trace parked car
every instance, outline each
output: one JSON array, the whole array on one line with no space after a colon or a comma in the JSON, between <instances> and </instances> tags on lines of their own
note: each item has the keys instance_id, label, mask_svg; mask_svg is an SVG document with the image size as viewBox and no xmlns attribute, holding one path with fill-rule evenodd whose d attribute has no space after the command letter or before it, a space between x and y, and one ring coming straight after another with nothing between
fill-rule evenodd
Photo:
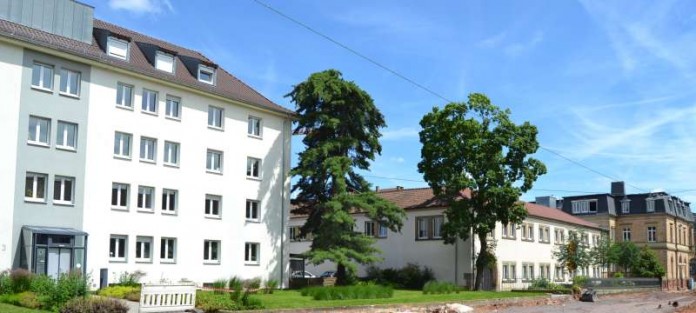
<instances>
[{"instance_id":1,"label":"parked car","mask_svg":"<svg viewBox=\"0 0 696 313\"><path fill-rule=\"evenodd\" d=\"M307 271L296 271L291 274L291 278L314 278L317 276Z\"/></svg>"},{"instance_id":2,"label":"parked car","mask_svg":"<svg viewBox=\"0 0 696 313\"><path fill-rule=\"evenodd\" d=\"M324 272L319 276L323 278L330 277L335 277L336 273L335 271L326 271Z\"/></svg>"}]
</instances>

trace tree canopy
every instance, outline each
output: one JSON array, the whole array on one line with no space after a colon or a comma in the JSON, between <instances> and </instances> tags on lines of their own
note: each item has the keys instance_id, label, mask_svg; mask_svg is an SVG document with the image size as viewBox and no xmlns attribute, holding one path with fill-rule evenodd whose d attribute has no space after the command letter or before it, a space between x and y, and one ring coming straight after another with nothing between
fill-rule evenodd
<instances>
[{"instance_id":1,"label":"tree canopy","mask_svg":"<svg viewBox=\"0 0 696 313\"><path fill-rule=\"evenodd\" d=\"M476 262L477 270L475 289L480 289L483 270L494 258L485 236L494 230L496 223L518 223L526 217L526 211L519 199L522 193L530 189L537 177L546 173L546 167L542 162L529 156L537 151L539 147L537 140L537 128L528 122L517 125L510 118L511 110L503 110L495 106L484 94L474 93L469 95L467 102L449 103L442 109L436 107L422 118L420 124L422 128L419 134L422 145L421 160L417 167L437 197L447 202L448 206L445 213L447 218L443 226L443 236L446 243L453 243L458 238L466 241L472 233L479 238L480 248ZM471 197L463 197L461 192L467 189L471 191Z\"/></svg>"},{"instance_id":2,"label":"tree canopy","mask_svg":"<svg viewBox=\"0 0 696 313\"><path fill-rule=\"evenodd\" d=\"M568 239L564 244L557 246L557 248L553 253L553 254L557 261L571 273L571 276L575 276L577 269L586 267L593 263L593 259L588 244L582 240L584 233L575 231L569 231Z\"/></svg>"},{"instance_id":3,"label":"tree canopy","mask_svg":"<svg viewBox=\"0 0 696 313\"><path fill-rule=\"evenodd\" d=\"M344 80L341 73L335 69L312 74L304 81L296 85L287 95L296 106L297 119L295 133L304 134L303 142L307 149L299 153L299 163L291 170L291 174L299 178L291 190L297 193L295 200L296 208L294 213L307 214L307 221L301 229L302 234L314 234L311 248L307 255L312 263L319 264L328 260L337 264L338 283L344 283L347 271L352 272L355 268L355 262L366 264L379 260L373 238L354 231L355 221L352 213L362 212L370 219L395 231L400 231L405 213L401 208L374 193L365 179L355 169L368 170L371 162L381 152L380 129L386 126L384 118L375 105L370 95L351 81Z\"/></svg>"}]
</instances>

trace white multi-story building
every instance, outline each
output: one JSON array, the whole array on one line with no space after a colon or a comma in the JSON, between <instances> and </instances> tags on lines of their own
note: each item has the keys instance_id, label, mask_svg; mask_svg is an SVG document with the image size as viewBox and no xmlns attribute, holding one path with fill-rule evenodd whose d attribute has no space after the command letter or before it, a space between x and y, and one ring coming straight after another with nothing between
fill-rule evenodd
<instances>
[{"instance_id":1,"label":"white multi-story building","mask_svg":"<svg viewBox=\"0 0 696 313\"><path fill-rule=\"evenodd\" d=\"M287 249L284 242L289 196L290 131L292 112L268 100L200 53L92 18L93 8L72 0L10 0L0 2L0 134L4 147L0 155L0 268L26 268L34 272L55 276L73 269L90 273L96 285L107 276L111 283L123 272L145 271L144 281L189 279L200 284L235 275L244 278L287 280Z\"/></svg>"},{"instance_id":2,"label":"white multi-story building","mask_svg":"<svg viewBox=\"0 0 696 313\"><path fill-rule=\"evenodd\" d=\"M453 244L444 244L441 234L441 228L444 221L445 204L435 199L431 188L398 189L386 189L378 190L378 195L395 203L406 211L406 218L400 233L396 233L370 220L363 214L355 214L356 230L376 238L376 245L382 252L383 261L373 265L382 268L400 268L412 263L429 267L433 272L437 280L448 281L464 286L472 286L475 270L475 256L479 250L478 239L464 241L458 240ZM506 290L527 287L533 279L544 278L558 282L567 282L571 277L558 263L552 253L558 245L566 241L571 230L584 234L583 240L591 247L598 242L603 231L599 226L568 214L558 209L531 203L524 203L529 216L519 225L503 225L499 223L490 239L495 246L496 264L495 269L485 272L484 283L486 289ZM306 218L302 216L291 216L289 223L290 253L296 255L309 250L311 241L300 236L299 227L304 224ZM329 262L318 265L307 264L305 269L314 274L335 270L335 265ZM594 277L602 276L604 272L595 266L578 270L578 274ZM357 274L361 276L366 274L366 266L360 266ZM293 261L293 271L299 270L302 266Z\"/></svg>"}]
</instances>

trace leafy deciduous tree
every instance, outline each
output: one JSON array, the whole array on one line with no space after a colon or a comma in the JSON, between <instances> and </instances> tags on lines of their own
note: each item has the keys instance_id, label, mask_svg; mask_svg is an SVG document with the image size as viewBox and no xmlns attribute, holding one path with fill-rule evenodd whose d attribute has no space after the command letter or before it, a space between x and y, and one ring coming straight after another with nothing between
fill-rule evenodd
<instances>
[{"instance_id":1,"label":"leafy deciduous tree","mask_svg":"<svg viewBox=\"0 0 696 313\"><path fill-rule=\"evenodd\" d=\"M632 242L628 241L621 241L613 244L610 251L610 261L615 264L621 267L626 275L632 268L633 268L638 257L640 252L638 247Z\"/></svg>"},{"instance_id":2,"label":"leafy deciduous tree","mask_svg":"<svg viewBox=\"0 0 696 313\"><path fill-rule=\"evenodd\" d=\"M647 277L660 278L665 275L665 269L660 263L655 252L646 246L643 246L640 250L638 256L635 260L633 265L631 268L634 275L641 277Z\"/></svg>"},{"instance_id":3,"label":"leafy deciduous tree","mask_svg":"<svg viewBox=\"0 0 696 313\"><path fill-rule=\"evenodd\" d=\"M612 264L611 259L611 249L612 243L607 237L603 235L594 247L591 248L589 252L593 265L600 267L602 270L608 268Z\"/></svg>"},{"instance_id":4,"label":"leafy deciduous tree","mask_svg":"<svg viewBox=\"0 0 696 313\"><path fill-rule=\"evenodd\" d=\"M572 276L576 276L577 269L589 266L593 261L588 245L582 239L584 235L583 233L575 231L569 231L568 239L565 244L559 245L555 251L553 251L553 255L560 264L567 269Z\"/></svg>"},{"instance_id":5,"label":"leafy deciduous tree","mask_svg":"<svg viewBox=\"0 0 696 313\"><path fill-rule=\"evenodd\" d=\"M479 239L480 249L476 261L477 273L474 288L481 289L483 270L495 259L489 248L486 235L494 229L496 222L509 223L518 223L526 217L526 211L519 199L522 193L530 189L536 178L547 171L542 162L529 156L537 151L539 145L536 138L538 129L527 121L518 126L509 117L511 111L498 109L484 94L470 94L466 103L450 103L442 109L436 107L422 118L420 136L422 158L417 167L437 197L449 204L445 213L447 218L443 226L443 236L446 243L453 243L458 237L466 241L472 233ZM470 197L463 197L462 191L467 189L471 191Z\"/></svg>"},{"instance_id":6,"label":"leafy deciduous tree","mask_svg":"<svg viewBox=\"0 0 696 313\"><path fill-rule=\"evenodd\" d=\"M314 234L311 248L307 255L311 263L318 264L328 260L337 264L337 283L342 284L346 282L347 272L355 272L355 262L366 264L379 260L373 238L354 231L355 220L351 213L362 212L371 219L388 227L393 231L399 231L406 213L398 206L377 196L362 176L356 173L355 169L368 170L370 163L381 150L378 139L381 135L379 129L386 126L383 116L375 106L371 97L353 82L344 80L341 73L335 69L311 74L306 81L300 83L287 95L296 106L297 118L295 132L304 134L303 142L307 148L299 154L299 164L291 170L291 174L300 178L291 191L298 191L295 201L297 206L294 213L305 214L309 217L300 231L304 234Z\"/></svg>"}]
</instances>

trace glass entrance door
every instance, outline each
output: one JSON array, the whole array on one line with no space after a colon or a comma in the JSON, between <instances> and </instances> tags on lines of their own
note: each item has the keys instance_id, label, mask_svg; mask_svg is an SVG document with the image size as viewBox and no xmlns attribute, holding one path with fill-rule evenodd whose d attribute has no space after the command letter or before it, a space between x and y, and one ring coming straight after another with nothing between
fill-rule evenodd
<instances>
[{"instance_id":1,"label":"glass entrance door","mask_svg":"<svg viewBox=\"0 0 696 313\"><path fill-rule=\"evenodd\" d=\"M49 248L48 253L47 268L47 272L46 274L55 279L56 279L62 274L68 273L71 269L72 251L74 249L68 248Z\"/></svg>"}]
</instances>

